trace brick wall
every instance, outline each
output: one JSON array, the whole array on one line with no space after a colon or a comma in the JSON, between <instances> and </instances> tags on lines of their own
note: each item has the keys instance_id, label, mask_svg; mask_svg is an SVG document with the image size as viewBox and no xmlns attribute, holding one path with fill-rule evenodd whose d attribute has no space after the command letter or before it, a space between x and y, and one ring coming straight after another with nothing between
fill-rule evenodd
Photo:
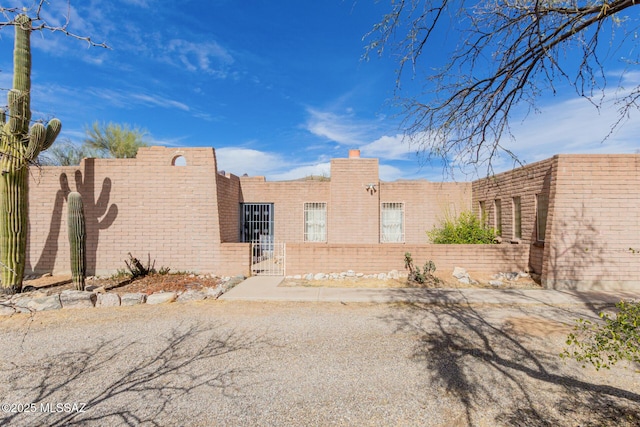
<instances>
[{"instance_id":1,"label":"brick wall","mask_svg":"<svg viewBox=\"0 0 640 427\"><path fill-rule=\"evenodd\" d=\"M393 270L404 271L404 252L411 252L414 264L421 267L428 260L433 260L438 270L443 271L453 270L456 266L463 267L470 271L481 273L493 273L525 270L528 263L529 245L420 245L398 244L326 244L322 245L306 244L288 244L287 249L286 270L288 275L323 272L328 273L351 270L367 274L386 272Z\"/></svg>"},{"instance_id":2,"label":"brick wall","mask_svg":"<svg viewBox=\"0 0 640 427\"><path fill-rule=\"evenodd\" d=\"M425 244L429 242L426 232L439 224L445 218L450 215L455 216L463 211L471 209L471 183L437 183L425 181L404 181L386 182L380 182L380 203L404 203L405 238L404 242L408 244Z\"/></svg>"},{"instance_id":3,"label":"brick wall","mask_svg":"<svg viewBox=\"0 0 640 427\"><path fill-rule=\"evenodd\" d=\"M215 190L217 177L215 157L211 148L177 150L163 147L150 147L140 149L137 159L86 159L77 167L45 167L32 170L30 186L30 226L27 261L27 274L49 272L62 273L70 271L66 218L66 193L78 190L83 197L87 227L87 274L108 274L125 267L124 261L129 253L146 261L148 253L156 262L156 267L166 266L176 270L213 271L215 267L214 249L220 240ZM172 166L177 155L185 158L187 166Z\"/></svg>"},{"instance_id":4,"label":"brick wall","mask_svg":"<svg viewBox=\"0 0 640 427\"><path fill-rule=\"evenodd\" d=\"M378 159L351 158L347 159L331 159L331 183L328 228L328 243L379 243L380 220L379 203L380 188L378 174ZM375 191L367 191L367 185L375 185Z\"/></svg>"},{"instance_id":5,"label":"brick wall","mask_svg":"<svg viewBox=\"0 0 640 427\"><path fill-rule=\"evenodd\" d=\"M480 202L484 202L486 207L487 221L490 226L496 227L496 201L500 201L502 221L502 232L503 244L519 243L531 246L530 250L529 269L538 274L542 274L543 268L543 245L537 241L536 230L536 194L544 194L552 201L551 193L553 178L553 173L557 158L549 159L531 164L524 167L483 179L474 181L472 185L472 207L475 214L480 216ZM521 213L521 239L516 239L515 230L514 206L513 201L514 197L520 197Z\"/></svg>"},{"instance_id":6,"label":"brick wall","mask_svg":"<svg viewBox=\"0 0 640 427\"><path fill-rule=\"evenodd\" d=\"M242 177L240 180L242 188L242 203L274 203L274 237L276 241L299 242L304 242L304 203L317 202L330 203L330 182L309 180L278 182L267 182L262 178L248 178ZM333 209L329 206L329 212Z\"/></svg>"},{"instance_id":7,"label":"brick wall","mask_svg":"<svg viewBox=\"0 0 640 427\"><path fill-rule=\"evenodd\" d=\"M547 239L544 250L544 266L543 283L548 287L557 289L576 288L585 289L589 288L626 289L640 290L640 253L633 253L640 248L640 194L637 189L640 182L640 155L558 155L554 188L555 193L551 204L547 226Z\"/></svg>"},{"instance_id":8,"label":"brick wall","mask_svg":"<svg viewBox=\"0 0 640 427\"><path fill-rule=\"evenodd\" d=\"M220 236L221 242L237 242L239 238L239 202L242 197L242 191L240 185L240 181L238 177L232 174L217 175L217 186L216 190L218 209L218 220L220 227Z\"/></svg>"},{"instance_id":9,"label":"brick wall","mask_svg":"<svg viewBox=\"0 0 640 427\"><path fill-rule=\"evenodd\" d=\"M370 273L403 268L403 254L410 251L418 265L431 258L441 270L459 265L472 270L491 272L530 268L541 275L544 285L554 288L619 288L640 290L640 194L637 189L640 178L640 155L562 155L472 183L432 183L424 181L379 182L377 159L333 159L331 181L265 182L264 178L217 174L215 154L212 148L178 149L151 146L140 150L136 159L86 159L77 167L52 167L32 168L30 186L30 222L26 273L69 272L69 253L66 227L66 194L78 190L83 196L87 226L87 265L89 274L107 274L123 268L128 252L145 260L148 252L158 267L231 275L250 272L250 245L236 243L239 236L239 202L274 203L275 238L288 243L287 272L334 272L350 269ZM485 201L490 225L496 222L495 200L501 202L503 244L487 246L465 245L426 245L426 231L448 213L456 213L469 208L478 213L480 201ZM380 204L384 202L404 203L406 244L380 244ZM328 206L328 243L304 243L304 202L326 202ZM545 242L540 242L536 234L536 193L549 197ZM517 195L521 201L521 240L514 239L512 200ZM186 166L176 166L179 155L186 161ZM375 192L366 191L368 184L375 184Z\"/></svg>"}]
</instances>

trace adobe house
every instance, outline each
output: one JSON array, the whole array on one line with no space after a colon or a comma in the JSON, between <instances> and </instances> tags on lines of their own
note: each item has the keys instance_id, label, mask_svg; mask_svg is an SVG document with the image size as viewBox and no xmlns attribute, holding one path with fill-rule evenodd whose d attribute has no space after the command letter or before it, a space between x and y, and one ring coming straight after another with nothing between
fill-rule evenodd
<instances>
[{"instance_id":1,"label":"adobe house","mask_svg":"<svg viewBox=\"0 0 640 427\"><path fill-rule=\"evenodd\" d=\"M411 252L418 266L430 258L441 271L460 266L479 272L527 270L540 275L543 285L552 288L611 288L640 289L640 217L637 212L640 198L632 189L640 182L640 155L559 156L483 180L458 183L439 183L422 180L380 182L378 159L361 158L358 150L351 150L348 158L331 160L331 179L310 178L292 181L269 182L263 177L241 177L218 171L214 148L142 147L136 159L85 159L77 167L45 167L33 169L30 187L30 227L26 273L69 272L69 254L66 229L66 194L78 190L83 196L87 226L87 265L89 274L111 274L122 268L128 253L145 260L148 253L158 267L223 275L272 273L277 274L329 273L350 270L365 273L378 273L404 269L404 252ZM426 233L443 218L470 209L479 214L484 211L491 224L501 230L502 245L430 245Z\"/></svg>"}]
</instances>

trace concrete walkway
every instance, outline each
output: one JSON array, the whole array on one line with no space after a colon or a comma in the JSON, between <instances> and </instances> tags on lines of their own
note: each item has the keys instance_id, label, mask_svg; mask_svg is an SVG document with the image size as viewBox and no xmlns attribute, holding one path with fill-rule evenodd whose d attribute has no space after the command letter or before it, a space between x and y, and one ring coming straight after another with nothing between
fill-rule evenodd
<instances>
[{"instance_id":1,"label":"concrete walkway","mask_svg":"<svg viewBox=\"0 0 640 427\"><path fill-rule=\"evenodd\" d=\"M573 305L612 304L624 299L639 299L639 292L623 291L575 291L496 289L427 289L405 288L381 289L356 288L312 287L278 287L285 278L277 276L254 276L245 280L220 297L224 300L279 301L322 302L373 302L377 303L406 302L429 304L495 304L499 305L524 304L553 305Z\"/></svg>"}]
</instances>

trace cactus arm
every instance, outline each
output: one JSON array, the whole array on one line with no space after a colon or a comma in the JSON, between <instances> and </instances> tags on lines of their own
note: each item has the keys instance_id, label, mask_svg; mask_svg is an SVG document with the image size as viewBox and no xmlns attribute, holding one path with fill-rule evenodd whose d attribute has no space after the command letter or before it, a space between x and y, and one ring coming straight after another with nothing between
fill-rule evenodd
<instances>
[{"instance_id":1,"label":"cactus arm","mask_svg":"<svg viewBox=\"0 0 640 427\"><path fill-rule=\"evenodd\" d=\"M68 196L68 236L70 247L70 256L72 279L74 285L77 290L84 290L85 286L86 256L86 230L85 221L82 198L79 192L71 192Z\"/></svg>"},{"instance_id":2,"label":"cactus arm","mask_svg":"<svg viewBox=\"0 0 640 427\"><path fill-rule=\"evenodd\" d=\"M46 136L41 150L43 151L49 149L54 142L61 131L62 125L60 120L53 118L48 124L46 128Z\"/></svg>"},{"instance_id":3,"label":"cactus arm","mask_svg":"<svg viewBox=\"0 0 640 427\"><path fill-rule=\"evenodd\" d=\"M37 123L32 126L31 131L29 137L29 141L25 153L25 158L29 160L33 160L37 157L41 150L46 136L46 128L41 123Z\"/></svg>"}]
</instances>

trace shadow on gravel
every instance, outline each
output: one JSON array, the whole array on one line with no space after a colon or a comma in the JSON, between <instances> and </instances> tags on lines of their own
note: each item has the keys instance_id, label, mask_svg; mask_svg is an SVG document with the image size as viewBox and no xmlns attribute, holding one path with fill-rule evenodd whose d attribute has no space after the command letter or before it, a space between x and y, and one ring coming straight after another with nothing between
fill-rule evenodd
<instances>
[{"instance_id":1,"label":"shadow on gravel","mask_svg":"<svg viewBox=\"0 0 640 427\"><path fill-rule=\"evenodd\" d=\"M456 425L466 426L485 425L524 426L640 426L640 393L616 385L598 384L598 379L588 380L588 370L580 372L576 362L561 360L558 355L568 328L556 320L560 317L572 321L566 309L547 307L541 310L511 307L484 308L456 304L430 305L415 303L400 305L405 308L386 318L398 332L415 333L418 338L411 357L422 364L429 379L426 388L452 398L461 408ZM496 318L494 310L510 310L505 323L504 318ZM545 325L550 329L546 333L544 327L534 332L536 322ZM525 322L515 329L509 319ZM629 368L629 375L638 375Z\"/></svg>"},{"instance_id":2,"label":"shadow on gravel","mask_svg":"<svg viewBox=\"0 0 640 427\"><path fill-rule=\"evenodd\" d=\"M71 351L44 358L41 366L22 366L17 363L1 365L0 375L9 389L27 397L30 402L37 402L38 410L32 413L12 414L0 420L0 425L37 425L60 426L87 425L141 425L156 426L167 425L161 420L172 412L172 403L189 401L189 394L218 392L227 395L235 395L235 377L242 372L230 365L225 355L261 346L262 342L233 332L221 334L217 330L208 329L195 325L180 325L164 336L160 344L123 343L118 340L104 341L80 351ZM86 402L85 412L65 411L41 413L40 404L52 403L49 409L54 409L56 404L64 402ZM208 412L210 408L194 408L193 416L197 416L197 409Z\"/></svg>"}]
</instances>

